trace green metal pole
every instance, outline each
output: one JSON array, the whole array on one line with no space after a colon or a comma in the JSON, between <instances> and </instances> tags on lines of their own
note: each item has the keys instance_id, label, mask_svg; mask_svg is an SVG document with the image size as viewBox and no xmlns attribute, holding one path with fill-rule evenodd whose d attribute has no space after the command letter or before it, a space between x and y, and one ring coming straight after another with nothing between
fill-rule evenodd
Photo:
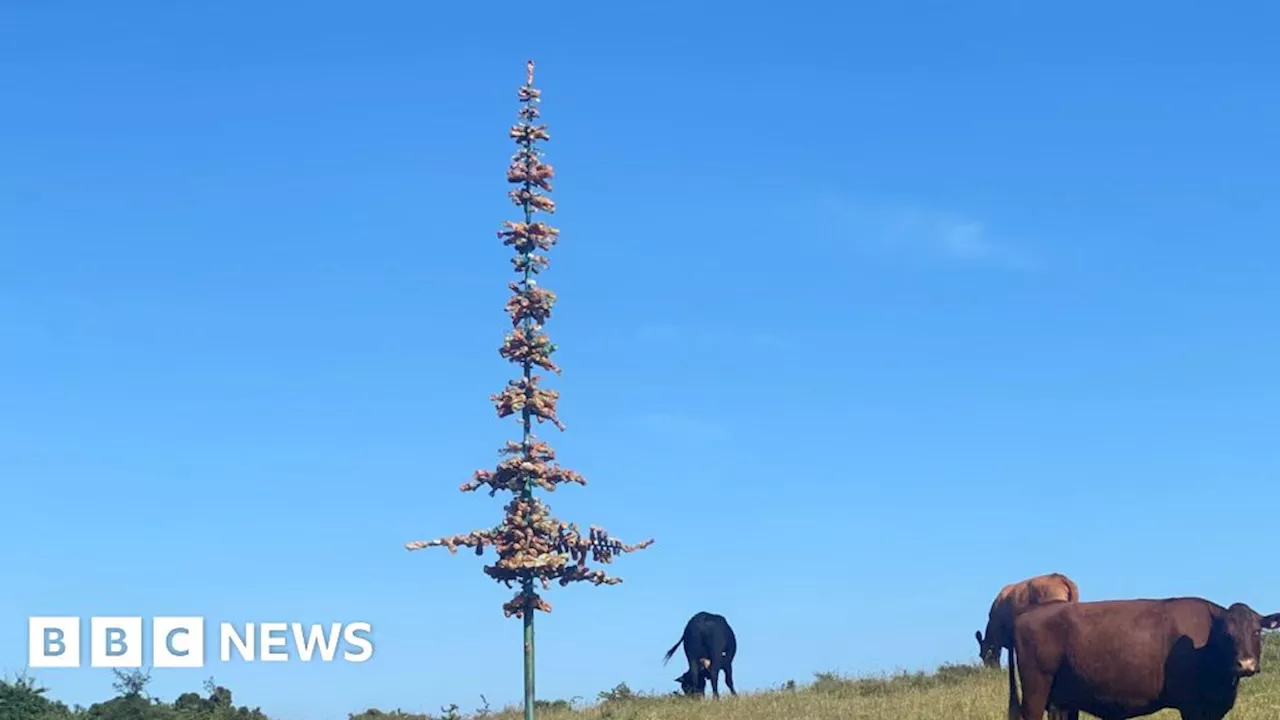
<instances>
[{"instance_id":1,"label":"green metal pole","mask_svg":"<svg viewBox=\"0 0 1280 720\"><path fill-rule=\"evenodd\" d=\"M523 622L524 638L523 642L524 654L524 720L535 720L535 663L534 640L534 608L532 602L526 602ZM527 598L532 598L532 580L526 578L524 582Z\"/></svg>"},{"instance_id":2,"label":"green metal pole","mask_svg":"<svg viewBox=\"0 0 1280 720\"><path fill-rule=\"evenodd\" d=\"M525 599L523 619L524 699L524 720L535 720L535 649L534 620L535 606L533 601L534 591L534 579L527 574L523 579L522 586ZM527 403L522 411L523 446L526 459L531 459L532 427L532 412ZM534 497L532 479L526 476L522 495L528 502ZM523 206L526 226L533 222L533 209L526 200ZM532 377L532 362L526 361L523 369L526 388ZM526 264L523 281L523 286L527 289L532 278L531 264ZM529 318L525 318L524 325L526 332L533 333L533 321ZM532 184L527 181L523 184L526 190L532 190ZM527 149L532 150L533 142L526 144ZM526 522L530 522L531 518L526 517Z\"/></svg>"},{"instance_id":3,"label":"green metal pole","mask_svg":"<svg viewBox=\"0 0 1280 720\"><path fill-rule=\"evenodd\" d=\"M522 580L522 588L524 595L523 634L524 682L524 720L534 720L535 688L535 656L534 621L535 605L533 601L534 591L534 579L527 574ZM522 410L524 455L527 459L531 456L532 428L532 413L527 404ZM528 501L533 500L533 488L531 479L526 477L522 494L523 498ZM527 360L524 366L524 378L527 384L532 378L532 365ZM527 224L532 221L532 210L526 201L524 209ZM531 273L526 266L524 284L527 289ZM532 321L526 318L524 325L527 331L532 332ZM531 518L526 517L526 522L530 522Z\"/></svg>"},{"instance_id":4,"label":"green metal pole","mask_svg":"<svg viewBox=\"0 0 1280 720\"><path fill-rule=\"evenodd\" d=\"M524 597L523 630L524 694L524 720L535 720L535 651L534 618L534 577L529 573L522 578L522 589ZM522 411L523 446L525 459L532 459L532 412L527 402ZM534 497L532 478L526 476L521 495L530 504ZM527 291L532 281L532 263L525 262L522 285ZM533 222L534 209L527 200L522 203L526 227ZM523 376L527 387L532 378L534 364L527 359L523 366ZM533 88L533 66L531 60L527 66L528 72L525 86ZM534 327L533 319L526 317L522 324L526 332L532 334ZM531 153L536 152L534 139L518 143ZM533 183L527 180L522 184L527 193L533 191ZM531 108L534 102L531 98L525 104ZM526 516L526 523L532 525L532 517ZM526 120L532 123L533 116L527 116ZM531 253L525 252L526 260Z\"/></svg>"}]
</instances>

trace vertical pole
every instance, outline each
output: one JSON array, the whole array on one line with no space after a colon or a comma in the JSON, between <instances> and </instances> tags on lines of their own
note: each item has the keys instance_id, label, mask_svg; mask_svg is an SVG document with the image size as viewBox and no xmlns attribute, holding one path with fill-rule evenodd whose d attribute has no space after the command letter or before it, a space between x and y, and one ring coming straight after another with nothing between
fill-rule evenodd
<instances>
[{"instance_id":1,"label":"vertical pole","mask_svg":"<svg viewBox=\"0 0 1280 720\"><path fill-rule=\"evenodd\" d=\"M531 601L532 595L532 580L527 578L524 582L524 587L527 597L523 621L524 638L523 642L524 652L524 720L534 720L535 696L534 614L535 610Z\"/></svg>"},{"instance_id":2,"label":"vertical pole","mask_svg":"<svg viewBox=\"0 0 1280 720\"><path fill-rule=\"evenodd\" d=\"M526 573L522 583L525 603L523 617L524 706L524 720L535 720L535 654L534 621L535 605L534 600L534 578ZM527 402L522 411L522 442L525 459L531 459L533 435L532 428L532 412ZM533 488L532 479L526 475L521 495L528 502L533 501ZM527 290L532 279L532 263L526 263L521 287ZM533 223L533 209L527 200L523 203L524 219L526 225ZM527 388L532 376L532 361L526 360L523 367L523 375ZM533 63L531 59L527 64L526 87L533 88ZM531 334L534 330L534 322L527 316L522 324L526 332ZM533 139L522 144L527 152L535 152ZM524 186L526 192L532 191L533 184L526 179ZM526 516L526 522L532 525L532 518ZM533 116L527 116L526 120L532 122ZM526 105L532 106L532 99Z\"/></svg>"}]
</instances>

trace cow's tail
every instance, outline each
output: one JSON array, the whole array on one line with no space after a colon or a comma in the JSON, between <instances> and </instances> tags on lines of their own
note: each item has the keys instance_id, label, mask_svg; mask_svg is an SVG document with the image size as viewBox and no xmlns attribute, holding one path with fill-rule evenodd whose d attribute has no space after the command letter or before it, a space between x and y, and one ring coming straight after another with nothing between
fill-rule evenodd
<instances>
[{"instance_id":1,"label":"cow's tail","mask_svg":"<svg viewBox=\"0 0 1280 720\"><path fill-rule=\"evenodd\" d=\"M1007 716L1009 720L1019 720L1021 713L1015 676L1015 649L1012 644L1008 649L1009 656L1008 665L1008 686L1009 692Z\"/></svg>"},{"instance_id":2,"label":"cow's tail","mask_svg":"<svg viewBox=\"0 0 1280 720\"><path fill-rule=\"evenodd\" d=\"M663 661L664 667L675 652L679 647L683 641L683 637L665 653Z\"/></svg>"}]
</instances>

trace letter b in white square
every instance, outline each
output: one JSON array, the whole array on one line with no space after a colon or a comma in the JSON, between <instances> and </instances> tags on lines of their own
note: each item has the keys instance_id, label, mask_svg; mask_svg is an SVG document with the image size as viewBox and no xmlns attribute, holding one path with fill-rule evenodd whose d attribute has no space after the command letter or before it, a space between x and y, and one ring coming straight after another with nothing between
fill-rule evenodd
<instances>
[{"instance_id":1,"label":"letter b in white square","mask_svg":"<svg viewBox=\"0 0 1280 720\"><path fill-rule=\"evenodd\" d=\"M91 622L91 668L138 668L142 666L142 617L92 617Z\"/></svg>"},{"instance_id":2,"label":"letter b in white square","mask_svg":"<svg viewBox=\"0 0 1280 720\"><path fill-rule=\"evenodd\" d=\"M29 637L28 666L35 668L72 667L79 667L80 663L80 617L29 617Z\"/></svg>"},{"instance_id":3,"label":"letter b in white square","mask_svg":"<svg viewBox=\"0 0 1280 720\"><path fill-rule=\"evenodd\" d=\"M154 617L152 624L152 664L156 667L179 668L204 667L204 620L200 617Z\"/></svg>"}]
</instances>

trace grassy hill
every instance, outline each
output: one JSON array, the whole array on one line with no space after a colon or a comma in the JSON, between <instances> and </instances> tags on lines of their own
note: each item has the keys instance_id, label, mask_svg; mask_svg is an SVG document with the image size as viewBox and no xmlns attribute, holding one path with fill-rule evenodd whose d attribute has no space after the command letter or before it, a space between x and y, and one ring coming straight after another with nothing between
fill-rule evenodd
<instances>
[{"instance_id":1,"label":"grassy hill","mask_svg":"<svg viewBox=\"0 0 1280 720\"><path fill-rule=\"evenodd\" d=\"M623 686L602 695L608 698L588 707L573 709L566 702L550 703L537 714L540 720L929 720L944 717L962 720L1005 720L1007 701L1007 669L990 670L978 665L950 665L929 673L908 674L879 678L843 678L821 672L811 684L730 696L724 690L720 701L673 697L650 697L630 695ZM1280 717L1280 637L1271 636L1264 638L1263 673L1243 681L1239 701L1227 720L1275 720ZM426 720L427 716L378 712L357 715L351 720ZM518 720L524 716L518 707L488 714L489 720ZM1165 711L1148 717L1154 720L1180 720L1177 712Z\"/></svg>"},{"instance_id":2,"label":"grassy hill","mask_svg":"<svg viewBox=\"0 0 1280 720\"><path fill-rule=\"evenodd\" d=\"M601 694L600 701L585 707L574 707L564 701L540 701L539 720L932 720L943 717L965 720L1004 720L1007 695L1006 670L988 670L978 665L949 665L932 672L876 678L846 678L820 672L809 684L786 683L783 688L728 696L727 691L720 700L637 695L622 685ZM65 707L28 684L0 681L0 720L269 720L269 713L234 706L229 690L209 685L206 697L190 692L170 703L133 697L117 697L85 709ZM1242 682L1241 698L1227 720L1275 720L1280 717L1280 636L1265 637L1262 674ZM520 708L463 712L455 708L430 715L392 711L370 710L351 716L351 720L460 720L465 717L487 720L521 720ZM1155 720L1178 720L1177 714L1167 711L1149 717Z\"/></svg>"}]
</instances>

